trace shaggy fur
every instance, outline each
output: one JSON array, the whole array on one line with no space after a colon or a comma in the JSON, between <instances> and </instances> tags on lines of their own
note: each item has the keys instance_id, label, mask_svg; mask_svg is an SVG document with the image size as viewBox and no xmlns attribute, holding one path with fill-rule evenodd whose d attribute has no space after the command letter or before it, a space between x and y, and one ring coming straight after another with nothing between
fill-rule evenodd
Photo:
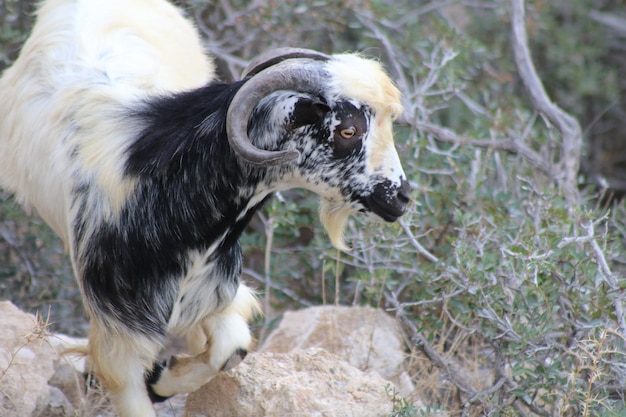
<instances>
[{"instance_id":1,"label":"shaggy fur","mask_svg":"<svg viewBox=\"0 0 626 417\"><path fill-rule=\"evenodd\" d=\"M247 323L260 310L253 293L240 280L242 254L238 239L252 216L274 192L295 187L309 188L321 196L320 217L335 247L345 248L341 234L348 216L361 211L391 222L403 213L409 198L408 185L392 141L392 122L401 111L400 94L378 63L352 54L335 55L322 64L325 77L317 95L294 91L277 91L260 100L248 122L249 137L256 147L271 150L296 149L301 158L280 166L260 167L250 165L229 148L226 131L226 116L229 104L246 80L233 83L217 82L211 60L204 54L196 29L170 4L162 0L45 0L38 11L36 24L17 61L0 78L0 183L25 206L35 208L68 246L90 321L88 354L100 378L110 392L115 406L122 417L155 416L150 401L195 389L240 361L252 342ZM172 334L186 339L191 355L173 357L164 364L153 364L165 338Z\"/></svg>"}]
</instances>

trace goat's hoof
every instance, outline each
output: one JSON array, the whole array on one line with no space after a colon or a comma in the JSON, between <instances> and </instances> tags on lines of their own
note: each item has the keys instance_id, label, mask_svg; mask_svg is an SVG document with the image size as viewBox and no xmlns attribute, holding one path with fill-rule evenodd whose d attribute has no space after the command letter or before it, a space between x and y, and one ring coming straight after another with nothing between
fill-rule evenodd
<instances>
[{"instance_id":1,"label":"goat's hoof","mask_svg":"<svg viewBox=\"0 0 626 417\"><path fill-rule=\"evenodd\" d=\"M247 355L247 351L243 349L237 349L237 350L224 364L221 369L221 371L227 371L232 369L241 363L246 356Z\"/></svg>"},{"instance_id":2,"label":"goat's hoof","mask_svg":"<svg viewBox=\"0 0 626 417\"><path fill-rule=\"evenodd\" d=\"M146 388L150 399L153 403L159 403L171 398L162 396L156 393L153 388L153 384L156 384L159 380L163 371L166 367L166 363L164 362L161 363L155 362L151 371L148 372L145 377Z\"/></svg>"}]
</instances>

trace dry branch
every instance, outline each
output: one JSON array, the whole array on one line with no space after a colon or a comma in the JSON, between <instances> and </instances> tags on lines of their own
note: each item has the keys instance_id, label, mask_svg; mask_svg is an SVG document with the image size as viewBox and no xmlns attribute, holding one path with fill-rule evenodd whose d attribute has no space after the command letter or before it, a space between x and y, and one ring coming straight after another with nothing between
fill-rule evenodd
<instances>
[{"instance_id":1,"label":"dry branch","mask_svg":"<svg viewBox=\"0 0 626 417\"><path fill-rule=\"evenodd\" d=\"M608 28L617 32L622 36L626 35L626 19L609 13L604 12L600 12L596 10L589 11L589 17L593 20L603 25Z\"/></svg>"},{"instance_id":2,"label":"dry branch","mask_svg":"<svg viewBox=\"0 0 626 417\"><path fill-rule=\"evenodd\" d=\"M435 366L443 371L448 379L460 390L471 397L473 397L477 394L476 390L459 378L460 372L454 364L443 357L437 351L424 337L417 329L411 320L405 314L399 303L394 296L386 293L386 300L391 303L396 312L396 317L407 333L410 342L422 352Z\"/></svg>"},{"instance_id":3,"label":"dry branch","mask_svg":"<svg viewBox=\"0 0 626 417\"><path fill-rule=\"evenodd\" d=\"M451 130L437 125L426 122L421 122L418 126L421 131L431 134L436 137L439 141L461 145L469 145L477 147L507 151L519 155L532 165L541 170L545 175L554 176L554 170L547 160L545 159L535 151L520 140L511 138L493 139L479 139L458 135Z\"/></svg>"},{"instance_id":4,"label":"dry branch","mask_svg":"<svg viewBox=\"0 0 626 417\"><path fill-rule=\"evenodd\" d=\"M530 96L532 102L536 109L545 115L554 126L558 129L562 136L559 171L556 177L565 196L571 204L578 202L577 179L580 162L582 143L582 131L578 121L550 100L539 77L536 72L530 53L528 45L528 38L526 30L524 0L512 0L511 9L512 33L512 46L519 74Z\"/></svg>"},{"instance_id":5,"label":"dry branch","mask_svg":"<svg viewBox=\"0 0 626 417\"><path fill-rule=\"evenodd\" d=\"M402 328L406 331L409 341L416 347L438 368L443 372L451 383L460 391L467 395L467 404L479 401L480 399L499 391L504 386L508 387L509 392L518 386L513 379L504 372L502 360L498 361L494 367L497 379L491 387L481 391L477 390L463 380L462 374L454 363L440 355L438 351L434 348L418 330L413 323L406 315L399 302L392 293L385 292L384 294L386 299L392 306L395 311L396 317ZM522 406L520 401L515 401L514 404L520 416L528 415L524 408L526 407L535 414L547 417L549 414L532 402L523 401L524 405ZM467 415L467 409L465 409L463 415ZM517 394L513 393L511 394L517 397Z\"/></svg>"}]
</instances>

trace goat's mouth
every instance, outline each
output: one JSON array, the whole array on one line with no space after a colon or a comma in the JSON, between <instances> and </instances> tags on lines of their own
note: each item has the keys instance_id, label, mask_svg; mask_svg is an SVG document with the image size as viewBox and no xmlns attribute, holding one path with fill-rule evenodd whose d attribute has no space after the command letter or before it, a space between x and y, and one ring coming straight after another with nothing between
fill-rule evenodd
<instances>
[{"instance_id":1,"label":"goat's mouth","mask_svg":"<svg viewBox=\"0 0 626 417\"><path fill-rule=\"evenodd\" d=\"M393 185L390 181L385 181L378 184L374 187L372 193L360 199L360 200L366 211L371 212L387 222L394 222L405 213L410 197L409 193L410 187L408 181L402 180L400 186Z\"/></svg>"}]
</instances>

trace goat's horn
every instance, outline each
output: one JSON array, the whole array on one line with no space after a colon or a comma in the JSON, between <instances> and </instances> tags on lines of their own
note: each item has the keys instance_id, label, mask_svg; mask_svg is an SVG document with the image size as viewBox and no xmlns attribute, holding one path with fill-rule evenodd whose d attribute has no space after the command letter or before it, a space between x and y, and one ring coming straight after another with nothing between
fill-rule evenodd
<instances>
[{"instance_id":1,"label":"goat's horn","mask_svg":"<svg viewBox=\"0 0 626 417\"><path fill-rule=\"evenodd\" d=\"M291 150L271 151L259 149L252 144L247 133L248 121L255 107L263 98L276 91L283 90L289 90L315 94L319 93L325 78L320 63L309 59L291 59L271 66L261 71L245 83L235 95L228 109L227 116L227 134L231 148L240 156L253 165L260 166L273 166L280 165L298 158L299 154L297 150Z\"/></svg>"},{"instance_id":2,"label":"goat's horn","mask_svg":"<svg viewBox=\"0 0 626 417\"><path fill-rule=\"evenodd\" d=\"M327 61L331 58L329 56L320 52L314 50L301 48L283 47L270 50L254 58L242 72L242 78L255 75L261 71L272 66L289 59L304 58L322 61Z\"/></svg>"}]
</instances>

